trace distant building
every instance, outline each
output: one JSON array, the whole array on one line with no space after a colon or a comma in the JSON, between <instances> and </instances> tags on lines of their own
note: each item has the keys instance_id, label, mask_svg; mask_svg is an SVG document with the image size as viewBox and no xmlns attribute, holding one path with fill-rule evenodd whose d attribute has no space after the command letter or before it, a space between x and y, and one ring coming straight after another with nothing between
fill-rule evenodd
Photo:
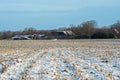
<instances>
[{"instance_id":1,"label":"distant building","mask_svg":"<svg viewBox=\"0 0 120 80\"><path fill-rule=\"evenodd\" d=\"M40 34L26 35L16 35L12 37L12 40L31 40L32 38L32 40L36 39L34 40L45 39L73 39L73 35L74 36L72 31L52 31L51 34L52 35Z\"/></svg>"},{"instance_id":2,"label":"distant building","mask_svg":"<svg viewBox=\"0 0 120 80\"><path fill-rule=\"evenodd\" d=\"M73 37L73 32L71 31L55 31L51 32L53 38L60 39L72 39Z\"/></svg>"},{"instance_id":3,"label":"distant building","mask_svg":"<svg viewBox=\"0 0 120 80\"><path fill-rule=\"evenodd\" d=\"M29 35L16 35L12 37L12 40L30 40L32 38L29 38Z\"/></svg>"},{"instance_id":4,"label":"distant building","mask_svg":"<svg viewBox=\"0 0 120 80\"><path fill-rule=\"evenodd\" d=\"M32 34L34 35L30 35L31 39L38 39L36 40L40 39L43 39L47 36L44 34Z\"/></svg>"}]
</instances>

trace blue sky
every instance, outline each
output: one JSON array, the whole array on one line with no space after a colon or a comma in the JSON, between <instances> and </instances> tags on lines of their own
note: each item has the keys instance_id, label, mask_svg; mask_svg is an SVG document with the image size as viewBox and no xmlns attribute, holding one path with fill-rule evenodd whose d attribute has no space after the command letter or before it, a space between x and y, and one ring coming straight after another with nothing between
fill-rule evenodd
<instances>
[{"instance_id":1,"label":"blue sky","mask_svg":"<svg viewBox=\"0 0 120 80\"><path fill-rule=\"evenodd\" d=\"M120 20L120 0L57 0L18 0L0 0L0 31L5 30L11 30L15 31L18 30L22 30L27 27L33 27L37 29L53 29L62 27L66 27L70 25L71 24L78 25L83 22L85 21L92 20L96 20L99 26L103 26L105 25L107 26L114 23L118 20Z\"/></svg>"}]
</instances>

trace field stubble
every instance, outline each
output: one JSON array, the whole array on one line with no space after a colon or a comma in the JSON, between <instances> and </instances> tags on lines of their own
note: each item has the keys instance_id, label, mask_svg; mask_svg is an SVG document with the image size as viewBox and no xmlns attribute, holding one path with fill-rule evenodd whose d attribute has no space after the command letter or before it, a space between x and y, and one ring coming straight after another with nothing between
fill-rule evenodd
<instances>
[{"instance_id":1,"label":"field stubble","mask_svg":"<svg viewBox=\"0 0 120 80\"><path fill-rule=\"evenodd\" d=\"M2 40L4 41L0 41L0 80L120 80L120 40L29 40L23 41L25 40L12 41Z\"/></svg>"}]
</instances>

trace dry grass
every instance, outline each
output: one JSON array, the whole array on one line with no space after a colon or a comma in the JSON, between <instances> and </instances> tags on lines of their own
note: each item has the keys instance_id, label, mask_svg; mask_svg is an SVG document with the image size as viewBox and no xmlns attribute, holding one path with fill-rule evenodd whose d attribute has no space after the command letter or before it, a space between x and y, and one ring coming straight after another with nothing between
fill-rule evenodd
<instances>
[{"instance_id":1,"label":"dry grass","mask_svg":"<svg viewBox=\"0 0 120 80\"><path fill-rule=\"evenodd\" d=\"M116 55L113 53L120 52L120 40L55 40L57 41L51 40L24 40L12 41L2 40L4 41L0 41L0 54L7 53L16 53L16 51L25 51L25 49L28 53L29 49L31 51L36 51L42 49L46 49L61 48L68 48L72 50L73 48L74 50L77 49L81 50L81 52L86 52L84 53L91 56L100 57L106 57L104 56L111 57L119 57L120 59L120 55L116 54ZM101 54L98 54L99 53Z\"/></svg>"},{"instance_id":2,"label":"dry grass","mask_svg":"<svg viewBox=\"0 0 120 80\"><path fill-rule=\"evenodd\" d=\"M119 77L116 78L117 75L119 75L120 71L117 70L119 70L120 52L120 40L115 39L117 40L22 40L10 41L4 40L0 41L0 70L2 69L2 72L0 72L0 79L10 80L9 79L10 76L10 79L28 79L28 80L32 77L34 77L35 80L40 80L37 78L42 76L43 80L47 80L46 79L44 76L47 76L47 79L51 78L51 79L58 80L60 79L65 80L78 80L78 78L84 80L90 79L91 80L95 80L95 79L104 77L109 80L111 79L116 80L118 79L119 80ZM115 65L111 62L114 61L117 63ZM113 72L111 74L111 68ZM100 75L96 77L95 78L96 75ZM3 68L1 68L2 65ZM8 75L9 73L9 77Z\"/></svg>"}]
</instances>

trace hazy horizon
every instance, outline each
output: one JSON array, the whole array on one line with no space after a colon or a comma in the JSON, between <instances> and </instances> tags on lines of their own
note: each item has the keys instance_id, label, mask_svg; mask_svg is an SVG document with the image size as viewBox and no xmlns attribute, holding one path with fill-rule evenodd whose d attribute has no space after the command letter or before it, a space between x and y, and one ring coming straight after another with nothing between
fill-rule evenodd
<instances>
[{"instance_id":1,"label":"hazy horizon","mask_svg":"<svg viewBox=\"0 0 120 80\"><path fill-rule=\"evenodd\" d=\"M0 31L6 30L10 30L14 31L18 30L22 30L27 27L33 27L37 29L53 29L62 27L66 27L70 25L71 24L78 25L83 22L91 20L96 20L96 21L98 24L98 26L108 26L114 23L118 20L120 20L120 1L118 0L105 0L107 1L102 0L98 1L94 0L64 0L59 1L53 0L49 1L45 0L29 0L24 1L24 0L19 1L13 0L3 0L5 1L0 1Z\"/></svg>"}]
</instances>

